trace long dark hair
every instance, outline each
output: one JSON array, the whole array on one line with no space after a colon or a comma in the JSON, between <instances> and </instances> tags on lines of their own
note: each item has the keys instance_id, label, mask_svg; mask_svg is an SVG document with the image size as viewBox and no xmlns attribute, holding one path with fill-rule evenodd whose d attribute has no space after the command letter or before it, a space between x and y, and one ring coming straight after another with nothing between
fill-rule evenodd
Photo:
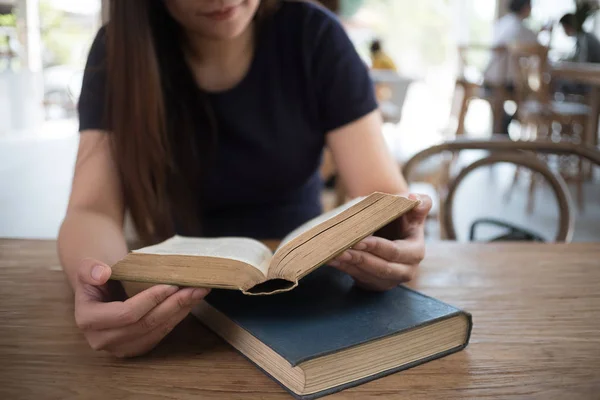
<instances>
[{"instance_id":1,"label":"long dark hair","mask_svg":"<svg viewBox=\"0 0 600 400\"><path fill-rule=\"evenodd\" d=\"M113 153L119 172L126 206L132 218L140 240L145 244L157 242L173 234L176 229L192 235L198 232L200 217L197 212L199 203L198 193L199 183L214 150L217 128L206 94L199 89L186 63L182 47L182 29L169 13L162 0L110 0L110 18L107 28L107 94L106 98L107 122L111 135ZM272 13L278 0L262 0L256 16L261 21ZM202 129L200 135L196 130L200 125Z\"/></svg>"}]
</instances>

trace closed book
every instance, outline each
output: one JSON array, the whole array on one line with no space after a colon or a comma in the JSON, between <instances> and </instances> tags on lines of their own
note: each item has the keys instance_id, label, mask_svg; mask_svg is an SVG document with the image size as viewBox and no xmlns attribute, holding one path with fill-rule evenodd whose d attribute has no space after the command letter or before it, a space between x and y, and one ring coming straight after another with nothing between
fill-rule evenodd
<instances>
[{"instance_id":1,"label":"closed book","mask_svg":"<svg viewBox=\"0 0 600 400\"><path fill-rule=\"evenodd\" d=\"M357 288L349 276L329 267L323 267L305 278L304 282L293 291L273 296L244 296L240 291L214 290L203 303L194 309L194 315L297 398L311 399L339 391L449 354L463 349L468 343L472 325L471 314L400 285L386 292L371 292Z\"/></svg>"}]
</instances>

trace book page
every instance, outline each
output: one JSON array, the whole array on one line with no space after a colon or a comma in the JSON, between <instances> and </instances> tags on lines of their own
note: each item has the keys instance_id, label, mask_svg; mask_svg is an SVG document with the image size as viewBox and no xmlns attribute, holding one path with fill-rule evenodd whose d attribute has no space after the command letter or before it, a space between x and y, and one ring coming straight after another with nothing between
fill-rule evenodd
<instances>
[{"instance_id":1,"label":"book page","mask_svg":"<svg viewBox=\"0 0 600 400\"><path fill-rule=\"evenodd\" d=\"M361 201L367 197L358 197L342 205L311 220L300 226L294 230L285 237L280 244L277 249L278 250L291 241L305 232L322 223L332 218L353 206Z\"/></svg>"},{"instance_id":2,"label":"book page","mask_svg":"<svg viewBox=\"0 0 600 400\"><path fill-rule=\"evenodd\" d=\"M334 210L321 217L311 221L299 228L287 237L285 243L278 249L273 258L268 276L292 281L300 279L349 247L396 219L420 203L401 196L376 192L364 198L357 199ZM306 229L306 225L313 227Z\"/></svg>"},{"instance_id":3,"label":"book page","mask_svg":"<svg viewBox=\"0 0 600 400\"><path fill-rule=\"evenodd\" d=\"M143 254L175 255L198 256L222 258L237 260L253 266L258 269L266 276L268 271L269 264L272 258L272 251L260 242L252 239L232 237L224 238L198 238L178 236L174 236L164 242L133 251L134 253Z\"/></svg>"}]
</instances>

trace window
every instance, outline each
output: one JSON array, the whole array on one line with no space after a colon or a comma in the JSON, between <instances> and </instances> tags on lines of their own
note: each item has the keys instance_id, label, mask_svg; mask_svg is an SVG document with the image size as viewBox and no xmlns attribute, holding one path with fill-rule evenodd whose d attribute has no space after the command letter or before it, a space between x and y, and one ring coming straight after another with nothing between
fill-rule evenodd
<instances>
[{"instance_id":1,"label":"window","mask_svg":"<svg viewBox=\"0 0 600 400\"><path fill-rule=\"evenodd\" d=\"M100 0L19 0L8 6L3 6L0 10L0 77L0 85L4 90L0 90L0 133L41 132L48 126L44 121L76 120L76 104L80 89L83 70L91 43L100 25Z\"/></svg>"}]
</instances>

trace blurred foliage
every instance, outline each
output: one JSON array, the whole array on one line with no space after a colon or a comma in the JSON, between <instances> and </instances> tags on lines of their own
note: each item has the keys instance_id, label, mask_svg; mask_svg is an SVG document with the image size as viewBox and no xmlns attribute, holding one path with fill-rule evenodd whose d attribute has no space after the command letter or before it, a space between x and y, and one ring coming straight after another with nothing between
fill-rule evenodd
<instances>
[{"instance_id":1,"label":"blurred foliage","mask_svg":"<svg viewBox=\"0 0 600 400\"><path fill-rule=\"evenodd\" d=\"M0 27L4 27L13 28L16 26L16 17L15 15L11 13L12 14L4 14L0 15ZM8 48L9 45L8 36L3 34L1 35L0 36L0 49L7 48Z\"/></svg>"},{"instance_id":2,"label":"blurred foliage","mask_svg":"<svg viewBox=\"0 0 600 400\"><path fill-rule=\"evenodd\" d=\"M339 9L338 13L341 17L346 18L350 18L364 5L364 0L339 0Z\"/></svg>"},{"instance_id":3,"label":"blurred foliage","mask_svg":"<svg viewBox=\"0 0 600 400\"><path fill-rule=\"evenodd\" d=\"M76 14L70 13L53 6L51 1L47 0L40 0L39 6L40 18L40 27L42 42L44 66L47 67L58 65L62 65L79 66L85 58L91 40L95 32L96 27L93 22L94 16Z\"/></svg>"},{"instance_id":4,"label":"blurred foliage","mask_svg":"<svg viewBox=\"0 0 600 400\"><path fill-rule=\"evenodd\" d=\"M15 15L11 13L12 14L4 14L0 15L0 26L12 27L16 26L16 17Z\"/></svg>"},{"instance_id":5,"label":"blurred foliage","mask_svg":"<svg viewBox=\"0 0 600 400\"><path fill-rule=\"evenodd\" d=\"M476 7L476 2L485 0L460 0L466 17L465 21L456 21L457 0L363 0L363 6L371 14L376 16L370 24L369 28L375 36L381 38L384 50L396 61L401 73L406 72L411 75L423 75L428 68L435 68L447 65L454 65L456 59L457 39L457 24L467 24L468 36L473 43L490 43L492 22L494 10L490 13L491 17L482 16L481 9L486 9L486 5ZM475 54L474 64L485 64L486 55ZM496 7L490 2L489 7Z\"/></svg>"},{"instance_id":6,"label":"blurred foliage","mask_svg":"<svg viewBox=\"0 0 600 400\"><path fill-rule=\"evenodd\" d=\"M384 47L389 53L401 55L410 53L414 57L418 57L423 64L430 65L438 65L444 62L449 49L452 45L450 35L447 34L451 28L450 14L447 0L392 1L388 0L364 0L364 6L382 16L373 28L376 34L384 39Z\"/></svg>"},{"instance_id":7,"label":"blurred foliage","mask_svg":"<svg viewBox=\"0 0 600 400\"><path fill-rule=\"evenodd\" d=\"M40 0L39 5L40 31L42 43L43 59L44 67L59 65L70 65L79 63L81 61L78 56L77 51L78 46L83 42L89 41L90 31L90 27L80 21L77 20L77 16L68 13L53 6L49 0ZM0 27L16 27L17 23L17 16L13 13L9 14L0 15ZM9 45L6 35L0 35L0 46L4 47Z\"/></svg>"},{"instance_id":8,"label":"blurred foliage","mask_svg":"<svg viewBox=\"0 0 600 400\"><path fill-rule=\"evenodd\" d=\"M69 34L65 35L65 29L67 25L65 23L65 12L54 8L47 0L43 0L39 2L40 22L40 27L44 56L44 62L45 66L69 64L70 60L70 45Z\"/></svg>"}]
</instances>

